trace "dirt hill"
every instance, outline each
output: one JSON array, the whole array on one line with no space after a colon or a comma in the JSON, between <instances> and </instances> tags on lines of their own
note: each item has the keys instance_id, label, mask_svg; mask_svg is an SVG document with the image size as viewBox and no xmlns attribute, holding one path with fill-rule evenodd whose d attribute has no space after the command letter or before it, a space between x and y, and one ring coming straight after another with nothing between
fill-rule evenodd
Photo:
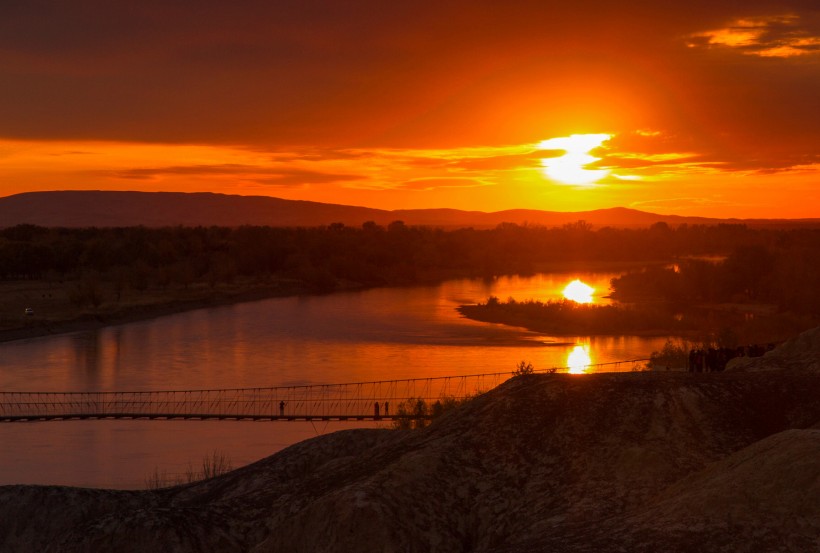
<instances>
[{"instance_id":1,"label":"dirt hill","mask_svg":"<svg viewBox=\"0 0 820 553\"><path fill-rule=\"evenodd\" d=\"M303 442L266 459L213 480L167 490L136 492L24 486L0 487L0 550L24 553L50 551L257 552L591 552L612 551L717 552L820 551L820 372L793 362L785 369L715 374L637 373L587 375L534 375L515 378L441 418L427 429L414 431L362 430L340 432ZM800 339L813 347L820 334L817 328Z\"/></svg>"},{"instance_id":2,"label":"dirt hill","mask_svg":"<svg viewBox=\"0 0 820 553\"><path fill-rule=\"evenodd\" d=\"M731 360L727 365L727 371L744 371L777 370L787 368L792 368L820 373L820 327L804 332L773 350L767 352L761 357L741 357Z\"/></svg>"}]
</instances>

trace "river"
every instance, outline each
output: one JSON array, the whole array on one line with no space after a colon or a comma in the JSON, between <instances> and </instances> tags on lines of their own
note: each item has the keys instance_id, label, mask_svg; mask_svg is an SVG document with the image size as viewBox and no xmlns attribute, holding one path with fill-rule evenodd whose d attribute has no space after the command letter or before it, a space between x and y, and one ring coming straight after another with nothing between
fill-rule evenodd
<instances>
[{"instance_id":1,"label":"river","mask_svg":"<svg viewBox=\"0 0 820 553\"><path fill-rule=\"evenodd\" d=\"M605 303L609 280L618 273L588 273L568 272L497 278L492 280L466 279L448 281L439 285L375 289L318 296L277 298L186 312L97 330L0 344L0 391L120 391L215 388L337 383L510 371L523 359L538 368L573 366L576 372L597 370L592 364L645 357L662 346L666 338L616 337L549 337L517 328L469 321L454 310L460 304L484 301L489 297L548 300L560 298L564 285L579 278L596 289L595 301ZM0 424L0 484L28 483L140 489L154 471L173 477L217 451L226 453L235 466L247 464L294 443L330 431L385 423L330 423L195 421L65 421Z\"/></svg>"}]
</instances>

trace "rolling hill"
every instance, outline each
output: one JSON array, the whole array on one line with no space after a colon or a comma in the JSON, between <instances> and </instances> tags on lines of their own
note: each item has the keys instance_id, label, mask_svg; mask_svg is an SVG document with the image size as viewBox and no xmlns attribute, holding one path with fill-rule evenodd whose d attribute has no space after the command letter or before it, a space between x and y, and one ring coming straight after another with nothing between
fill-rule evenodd
<instances>
[{"instance_id":1,"label":"rolling hill","mask_svg":"<svg viewBox=\"0 0 820 553\"><path fill-rule=\"evenodd\" d=\"M595 227L645 227L661 221L673 226L684 224L717 224L723 222L742 222L751 226L787 226L820 225L820 219L788 220L728 220L657 214L624 208L616 208L574 212L564 212L517 209L489 213L448 209L383 210L363 207L292 200L264 196L245 196L204 193L93 191L50 191L24 193L0 198L0 228L23 224L70 227L177 226L235 226L248 225L271 226L317 226L340 222L348 226L359 226L368 220L384 226L398 219L409 225L422 225L449 228L466 227L485 228L494 227L501 223L531 224L552 227L583 220Z\"/></svg>"}]
</instances>

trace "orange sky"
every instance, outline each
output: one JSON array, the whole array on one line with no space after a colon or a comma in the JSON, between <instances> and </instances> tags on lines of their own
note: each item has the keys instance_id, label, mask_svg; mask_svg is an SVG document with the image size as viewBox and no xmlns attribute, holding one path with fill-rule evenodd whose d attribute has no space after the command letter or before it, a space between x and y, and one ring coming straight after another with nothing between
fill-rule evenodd
<instances>
[{"instance_id":1,"label":"orange sky","mask_svg":"<svg viewBox=\"0 0 820 553\"><path fill-rule=\"evenodd\" d=\"M820 3L804 0L690 1L673 6L635 0L562 3L545 1L397 2L180 2L123 3L94 1L64 3L12 2L0 4L0 196L36 190L79 189L216 192L261 195L388 208L450 207L490 211L519 207L566 211L622 206L658 212L723 217L820 217Z\"/></svg>"}]
</instances>

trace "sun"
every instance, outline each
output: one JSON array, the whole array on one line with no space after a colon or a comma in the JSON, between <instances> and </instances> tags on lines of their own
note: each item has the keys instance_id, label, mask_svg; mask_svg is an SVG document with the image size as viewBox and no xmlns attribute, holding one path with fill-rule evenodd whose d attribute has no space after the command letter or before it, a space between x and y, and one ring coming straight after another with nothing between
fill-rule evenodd
<instances>
[{"instance_id":1,"label":"sun","mask_svg":"<svg viewBox=\"0 0 820 553\"><path fill-rule=\"evenodd\" d=\"M593 303L593 293L596 290L578 279L575 279L565 287L562 293L565 298L580 303Z\"/></svg>"},{"instance_id":2,"label":"sun","mask_svg":"<svg viewBox=\"0 0 820 553\"><path fill-rule=\"evenodd\" d=\"M558 137L543 141L538 144L538 148L544 150L564 150L565 154L559 157L542 159L541 162L546 176L552 179L566 184L579 185L592 185L609 174L610 170L592 170L583 168L600 159L589 154L590 151L600 146L612 137L612 135L602 133L600 134L577 134L566 137Z\"/></svg>"}]
</instances>

